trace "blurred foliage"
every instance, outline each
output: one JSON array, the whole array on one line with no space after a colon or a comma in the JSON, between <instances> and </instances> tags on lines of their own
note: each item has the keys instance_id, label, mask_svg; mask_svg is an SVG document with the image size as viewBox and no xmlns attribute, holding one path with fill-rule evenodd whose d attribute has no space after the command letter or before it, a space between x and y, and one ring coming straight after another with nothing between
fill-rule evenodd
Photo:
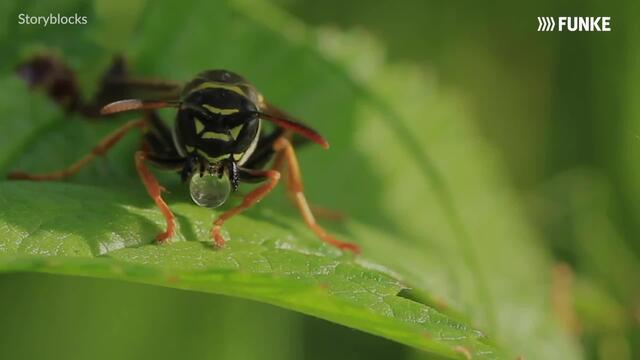
<instances>
[{"instance_id":1,"label":"blurred foliage","mask_svg":"<svg viewBox=\"0 0 640 360\"><path fill-rule=\"evenodd\" d=\"M370 245L366 260L387 265L416 290L409 295L486 332L511 354L524 354L528 358L577 358L574 340L580 339L586 356L621 359L638 357L638 250L638 192L640 188L638 124L639 27L632 20L639 11L637 3L555 2L438 3L433 1L364 2L281 0L282 4L307 24L340 26L344 29L313 31L261 2L234 2L230 12L220 3L145 4L141 2L31 2L1 5L0 44L1 68L6 71L20 58L40 48L56 49L80 71L83 87L90 89L112 53L125 52L139 73L182 80L207 67L228 67L244 74L277 103L309 120L331 139L333 156L310 149L301 155L310 197L345 210L356 220L335 228ZM243 301L118 283L29 275L8 275L0 278L6 312L1 316L11 324L2 335L1 357L30 358L45 354L84 358L93 350L106 357L136 357L331 358L383 358L422 357L395 344L268 306ZM45 156L51 169L71 161L109 126L51 125L45 116L37 134L42 143L26 147L17 135L1 142L0 167L34 169ZM128 141L105 160L72 180L77 183L106 186L121 192L138 185L130 161L134 141ZM537 15L612 15L614 32L601 34L535 33ZM37 27L15 27L14 16L19 9L40 14L85 12L96 21L81 32L67 26L45 31ZM28 115L31 120L56 109L40 100ZM271 199L262 205L279 213L294 215L281 200ZM6 122L14 133L29 132L31 122ZM52 154L52 149L63 149L70 138L79 146ZM183 194L172 178L164 178L175 187L175 199ZM48 346L39 349L28 344L35 339ZM361 30L381 39L387 51ZM11 97L3 97L3 111L11 106ZM397 65L397 61L411 61L415 66ZM266 218L293 221L268 213ZM387 238L396 237L397 245L386 243Z\"/></svg>"},{"instance_id":2,"label":"blurred foliage","mask_svg":"<svg viewBox=\"0 0 640 360\"><path fill-rule=\"evenodd\" d=\"M342 30L364 29L384 41L390 59L417 63L437 74L439 83L463 96L482 134L496 146L527 206L530 222L536 225L558 262L569 264L574 274L578 331L588 358L625 359L640 357L639 305L640 201L640 90L640 25L637 21L640 5L637 1L542 1L514 2L501 0L488 3L419 1L381 2L327 0L320 3L301 0L279 0L293 13L309 24L338 27ZM537 33L536 16L612 16L613 31L608 33Z\"/></svg>"}]
</instances>

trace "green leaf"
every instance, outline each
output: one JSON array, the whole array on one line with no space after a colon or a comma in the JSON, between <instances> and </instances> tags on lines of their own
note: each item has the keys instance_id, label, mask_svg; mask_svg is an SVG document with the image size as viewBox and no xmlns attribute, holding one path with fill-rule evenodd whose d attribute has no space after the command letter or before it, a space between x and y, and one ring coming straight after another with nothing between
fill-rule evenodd
<instances>
[{"instance_id":1,"label":"green leaf","mask_svg":"<svg viewBox=\"0 0 640 360\"><path fill-rule=\"evenodd\" d=\"M160 246L149 244L152 237L162 227L162 218L152 207L132 205L145 202L141 195L114 193L93 187L61 184L3 183L0 187L0 214L3 237L1 243L0 271L38 271L119 279L243 297L282 306L355 327L444 355L453 355L459 346L479 355L494 356L494 349L482 342L482 334L426 306L397 296L404 285L385 270L362 259L354 260L322 245L293 220L267 211L257 211L259 218L241 217L230 223L227 229L232 237L223 251L213 251L207 230L214 214L185 202L176 203L173 208L182 225L179 238L171 244ZM183 241L182 237L188 237L191 241Z\"/></svg>"},{"instance_id":2,"label":"green leaf","mask_svg":"<svg viewBox=\"0 0 640 360\"><path fill-rule=\"evenodd\" d=\"M477 136L457 97L441 93L429 77L413 68L384 66L380 49L359 34L315 33L263 2L196 1L133 6L144 14L133 27L130 13L121 21L113 15L126 4L99 2L85 11L96 20L77 33L47 31L47 39L39 32L8 28L18 39L5 37L6 49L17 49L6 58L14 62L34 47L60 51L79 71L81 84L92 84L116 51L123 51L138 74L184 80L208 68L228 68L247 76L270 100L304 119L326 135L333 147L327 152L310 146L299 154L309 200L346 211L350 219L343 224L327 224L339 237L360 243L364 254L355 258L321 243L311 234L280 192L226 224L227 246L217 252L210 247L209 231L216 212L194 206L173 174L160 175L161 182L171 190L166 199L178 217L179 233L170 245L152 245L153 236L162 230L163 220L137 180L131 159L137 142L132 135L110 153L66 183L34 183L0 182L0 270L5 271L36 271L118 279L242 297L297 310L448 357L503 358L526 354L527 358L576 357L573 341L561 333L550 314L549 259L536 245L537 239L519 212L519 205L489 147ZM0 80L0 108L4 110L0 130L12 137L0 143L0 170L56 170L84 154L98 139L122 121L86 123L79 118L65 115L40 95L29 93L21 83L5 71ZM409 286L419 302L397 295ZM111 29L123 38L116 44ZM487 340L486 332L501 345ZM172 112L163 112L169 122Z\"/></svg>"}]
</instances>

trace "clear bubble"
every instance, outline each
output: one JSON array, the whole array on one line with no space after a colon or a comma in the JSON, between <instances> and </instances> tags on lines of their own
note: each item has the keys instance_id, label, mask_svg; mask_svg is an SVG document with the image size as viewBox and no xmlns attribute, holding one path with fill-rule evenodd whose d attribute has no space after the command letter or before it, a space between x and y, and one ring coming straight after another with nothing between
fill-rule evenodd
<instances>
[{"instance_id":1,"label":"clear bubble","mask_svg":"<svg viewBox=\"0 0 640 360\"><path fill-rule=\"evenodd\" d=\"M225 175L218 177L217 175L206 173L201 177L199 173L195 173L190 180L190 193L193 200L198 206L214 208L220 206L225 203L228 198L231 191L231 186L229 178Z\"/></svg>"}]
</instances>

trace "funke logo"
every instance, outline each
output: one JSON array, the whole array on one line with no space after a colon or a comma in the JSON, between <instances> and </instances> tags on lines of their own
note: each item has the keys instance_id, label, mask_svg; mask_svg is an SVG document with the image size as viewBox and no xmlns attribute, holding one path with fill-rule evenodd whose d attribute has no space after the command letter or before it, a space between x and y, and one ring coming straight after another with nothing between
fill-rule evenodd
<instances>
[{"instance_id":1,"label":"funke logo","mask_svg":"<svg viewBox=\"0 0 640 360\"><path fill-rule=\"evenodd\" d=\"M538 27L537 31L547 32L556 30L556 22L557 24L557 31L560 32L566 31L573 32L607 32L611 31L611 17L557 17L557 22L555 17L538 17Z\"/></svg>"}]
</instances>

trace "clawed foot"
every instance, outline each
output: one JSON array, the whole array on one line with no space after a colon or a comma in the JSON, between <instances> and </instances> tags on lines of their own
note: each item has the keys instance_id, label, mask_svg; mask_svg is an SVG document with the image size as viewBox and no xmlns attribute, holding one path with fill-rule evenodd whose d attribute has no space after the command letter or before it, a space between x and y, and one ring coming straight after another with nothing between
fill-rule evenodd
<instances>
[{"instance_id":1,"label":"clawed foot","mask_svg":"<svg viewBox=\"0 0 640 360\"><path fill-rule=\"evenodd\" d=\"M361 250L361 248L357 245L352 243L342 242L339 244L338 244L333 245L344 251L345 250L351 251L353 253L357 255L358 254L360 254Z\"/></svg>"},{"instance_id":2,"label":"clawed foot","mask_svg":"<svg viewBox=\"0 0 640 360\"><path fill-rule=\"evenodd\" d=\"M173 229L168 229L168 230L157 235L155 239L158 244L163 244L167 242L174 234L174 233Z\"/></svg>"},{"instance_id":3,"label":"clawed foot","mask_svg":"<svg viewBox=\"0 0 640 360\"><path fill-rule=\"evenodd\" d=\"M213 240L216 247L221 248L225 245L225 241L220 232L222 226L216 225L212 228L211 235Z\"/></svg>"}]
</instances>

